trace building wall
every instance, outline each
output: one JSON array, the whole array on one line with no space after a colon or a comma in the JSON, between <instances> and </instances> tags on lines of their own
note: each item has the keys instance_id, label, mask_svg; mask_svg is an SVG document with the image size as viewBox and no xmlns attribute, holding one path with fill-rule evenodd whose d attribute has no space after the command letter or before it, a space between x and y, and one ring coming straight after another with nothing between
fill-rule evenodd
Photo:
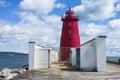
<instances>
[{"instance_id":1,"label":"building wall","mask_svg":"<svg viewBox=\"0 0 120 80\"><path fill-rule=\"evenodd\" d=\"M59 55L58 51L53 50L52 55L52 62L58 62L59 60Z\"/></svg>"},{"instance_id":2,"label":"building wall","mask_svg":"<svg viewBox=\"0 0 120 80\"><path fill-rule=\"evenodd\" d=\"M96 54L97 60L96 59L97 62L97 71L105 71L106 69L106 39L105 38L107 37L103 36L99 36L101 37L96 38L95 42L96 40L96 50L97 56Z\"/></svg>"},{"instance_id":3,"label":"building wall","mask_svg":"<svg viewBox=\"0 0 120 80\"><path fill-rule=\"evenodd\" d=\"M34 42L30 43L29 44L29 69L33 69L42 68L48 68L50 65L50 56L49 49L48 48L44 48L36 44L34 43L36 42L32 43Z\"/></svg>"},{"instance_id":4,"label":"building wall","mask_svg":"<svg viewBox=\"0 0 120 80\"><path fill-rule=\"evenodd\" d=\"M80 62L79 68L86 69L95 69L96 67L97 71L105 71L106 69L106 36L99 36L95 38L91 40L90 40L87 42L83 44L78 48L77 47L76 50L77 52L77 49L81 50L80 51L80 56L79 61L80 59L79 64ZM77 60L76 65L77 68L78 66L77 63L78 65L78 60L77 59L79 58L76 57L76 62ZM72 63L75 63L75 61L74 59Z\"/></svg>"},{"instance_id":5,"label":"building wall","mask_svg":"<svg viewBox=\"0 0 120 80\"><path fill-rule=\"evenodd\" d=\"M53 63L52 59L53 57L52 56L53 52L51 48L48 53L50 53L48 57L49 59L47 60L50 60L50 65ZM50 57L49 58L49 56L50 56ZM49 67L50 67L51 66L49 66Z\"/></svg>"},{"instance_id":6,"label":"building wall","mask_svg":"<svg viewBox=\"0 0 120 80\"><path fill-rule=\"evenodd\" d=\"M34 47L35 43L34 42L30 42L29 45L29 61L28 59L29 63L28 61L29 65L29 69L33 69L34 67L34 53L33 55L34 51Z\"/></svg>"},{"instance_id":7,"label":"building wall","mask_svg":"<svg viewBox=\"0 0 120 80\"><path fill-rule=\"evenodd\" d=\"M58 61L59 59L59 53L51 48L47 48L39 46L40 45L35 44L35 42L30 42L29 45L29 69L45 68L51 67L49 66L55 61ZM54 58L54 61L53 60Z\"/></svg>"},{"instance_id":8,"label":"building wall","mask_svg":"<svg viewBox=\"0 0 120 80\"><path fill-rule=\"evenodd\" d=\"M81 46L80 49L80 60L81 58L80 64L80 68L96 68L96 55L95 44L94 40L90 42Z\"/></svg>"},{"instance_id":9,"label":"building wall","mask_svg":"<svg viewBox=\"0 0 120 80\"><path fill-rule=\"evenodd\" d=\"M35 57L35 61L34 64L35 62L35 66L36 70L38 68L46 68L50 67L50 52L49 54L48 49L40 49L36 50L35 54L36 52Z\"/></svg>"},{"instance_id":10,"label":"building wall","mask_svg":"<svg viewBox=\"0 0 120 80\"><path fill-rule=\"evenodd\" d=\"M43 64L40 66L40 61L39 56L41 58L42 57L43 59L44 56L48 56L48 54L43 55L43 50L40 49L43 49L39 46L35 44L34 47L34 54L33 52L34 56L34 68L39 68L39 66L41 69L42 65L45 65ZM46 63L46 62L45 61L45 63Z\"/></svg>"},{"instance_id":11,"label":"building wall","mask_svg":"<svg viewBox=\"0 0 120 80\"><path fill-rule=\"evenodd\" d=\"M73 66L77 65L76 64L76 48L71 48L70 58L70 62L72 65Z\"/></svg>"},{"instance_id":12,"label":"building wall","mask_svg":"<svg viewBox=\"0 0 120 80\"><path fill-rule=\"evenodd\" d=\"M70 55L70 53L71 47L62 47L64 48L60 48L60 57L61 61L69 61Z\"/></svg>"}]
</instances>

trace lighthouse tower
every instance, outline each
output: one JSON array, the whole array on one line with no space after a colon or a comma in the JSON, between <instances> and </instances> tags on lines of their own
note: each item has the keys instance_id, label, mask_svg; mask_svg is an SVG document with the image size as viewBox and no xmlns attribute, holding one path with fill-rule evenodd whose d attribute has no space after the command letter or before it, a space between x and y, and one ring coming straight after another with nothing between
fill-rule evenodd
<instances>
[{"instance_id":1,"label":"lighthouse tower","mask_svg":"<svg viewBox=\"0 0 120 80\"><path fill-rule=\"evenodd\" d=\"M69 10L66 11L65 16L64 15L61 19L61 21L63 21L62 27L62 31L60 45L61 60L61 61L65 61L69 59L70 55L70 49L76 47L80 46L80 39L79 34L78 23L78 19L74 12L70 7Z\"/></svg>"}]
</instances>

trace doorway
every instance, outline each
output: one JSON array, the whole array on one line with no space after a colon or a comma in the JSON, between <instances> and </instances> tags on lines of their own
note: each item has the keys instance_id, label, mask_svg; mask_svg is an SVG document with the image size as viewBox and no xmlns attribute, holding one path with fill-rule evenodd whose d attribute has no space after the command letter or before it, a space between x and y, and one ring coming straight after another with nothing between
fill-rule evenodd
<instances>
[{"instance_id":1,"label":"doorway","mask_svg":"<svg viewBox=\"0 0 120 80\"><path fill-rule=\"evenodd\" d=\"M76 67L79 68L80 68L80 48L77 48L76 51Z\"/></svg>"}]
</instances>

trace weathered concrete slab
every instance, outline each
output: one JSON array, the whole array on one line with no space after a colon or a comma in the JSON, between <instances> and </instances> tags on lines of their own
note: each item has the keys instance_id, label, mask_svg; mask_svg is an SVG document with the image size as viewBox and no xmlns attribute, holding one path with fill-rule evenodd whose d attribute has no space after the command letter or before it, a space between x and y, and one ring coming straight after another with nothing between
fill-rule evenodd
<instances>
[{"instance_id":1,"label":"weathered concrete slab","mask_svg":"<svg viewBox=\"0 0 120 80\"><path fill-rule=\"evenodd\" d=\"M17 76L13 79L11 80L120 80L120 65L113 64L109 63L107 66L107 71L105 72L86 72L82 71L82 72L77 69L70 67L63 65L65 64L60 64L61 63L57 64L54 64L52 68L44 69L32 70L28 71L25 73L21 75Z\"/></svg>"}]
</instances>

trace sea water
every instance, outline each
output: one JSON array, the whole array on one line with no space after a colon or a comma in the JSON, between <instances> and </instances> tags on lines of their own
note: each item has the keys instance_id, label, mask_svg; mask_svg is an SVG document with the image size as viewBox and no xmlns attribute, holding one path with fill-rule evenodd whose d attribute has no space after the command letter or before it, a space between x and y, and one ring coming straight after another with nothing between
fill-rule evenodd
<instances>
[{"instance_id":1,"label":"sea water","mask_svg":"<svg viewBox=\"0 0 120 80\"><path fill-rule=\"evenodd\" d=\"M14 56L0 56L0 70L1 70L5 68L11 68L9 69L19 68L23 66L28 64L28 55L16 55Z\"/></svg>"},{"instance_id":2,"label":"sea water","mask_svg":"<svg viewBox=\"0 0 120 80\"><path fill-rule=\"evenodd\" d=\"M111 57L107 57L107 61L116 62L114 63L119 63L120 56L119 58L119 56L115 57L117 56L113 57L114 56Z\"/></svg>"}]
</instances>

